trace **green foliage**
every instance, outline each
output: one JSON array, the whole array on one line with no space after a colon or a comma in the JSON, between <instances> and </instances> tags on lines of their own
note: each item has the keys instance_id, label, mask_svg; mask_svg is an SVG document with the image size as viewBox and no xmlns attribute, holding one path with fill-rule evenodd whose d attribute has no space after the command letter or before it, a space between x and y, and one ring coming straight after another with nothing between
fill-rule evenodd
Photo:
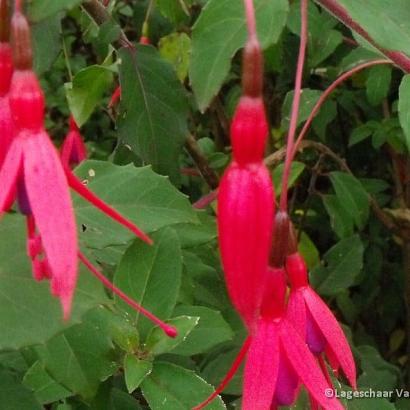
<instances>
[{"instance_id":1,"label":"green foliage","mask_svg":"<svg viewBox=\"0 0 410 410\"><path fill-rule=\"evenodd\" d=\"M219 179L231 158L229 124L241 92L241 54L246 38L246 24L241 0L111 0L105 11L100 0L101 21L86 12L81 0L30 0L26 7L32 27L35 71L39 74L47 103L46 127L59 147L66 132L69 113L73 114L85 139L90 159L79 165L74 172L97 195L137 225L153 239L153 246L147 245L74 193L73 198L81 250L126 294L179 331L177 338L168 338L162 330L103 287L83 266L80 271L71 320L63 323L58 299L51 297L49 282L34 282L26 247L25 219L15 207L0 220L0 406L8 410L39 410L45 407L55 410L189 410L207 397L222 380L237 355L246 332L227 295L219 253L215 200L200 211L191 205L215 189L207 184L207 171ZM394 66L385 64L361 70L336 88L319 110L291 168L289 205L301 252L310 270L310 282L343 324L352 346L358 369L358 391L403 389L409 376L404 290L408 274L401 255L407 255L409 220L410 77ZM300 37L300 0L255 0L257 27L265 58L264 97L270 128L267 156L277 198L282 192L283 156L294 94L294 76ZM317 2L309 2L308 17L309 29L307 62L304 72L298 128L299 132L321 96L339 75L360 64L382 58L382 53L358 34L348 29ZM407 0L336 0L381 48L410 55L410 10ZM408 410L408 400L394 396L392 400L378 398L341 400L347 410ZM220 397L207 406L208 410L239 409L242 386L243 365ZM122 92L118 105L107 109L111 94L120 84ZM303 389L293 409L308 409L308 399ZM188 134L198 142L198 153L186 144ZM150 38L150 45L136 44L141 34ZM120 42L125 32L135 49ZM353 393L347 386L336 384L339 392Z\"/></svg>"}]
</instances>

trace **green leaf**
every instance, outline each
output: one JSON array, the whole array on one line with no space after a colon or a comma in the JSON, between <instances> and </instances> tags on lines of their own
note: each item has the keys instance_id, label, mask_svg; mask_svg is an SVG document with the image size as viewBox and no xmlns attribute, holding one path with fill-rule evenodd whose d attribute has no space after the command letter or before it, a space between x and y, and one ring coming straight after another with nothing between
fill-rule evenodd
<instances>
[{"instance_id":1,"label":"green leaf","mask_svg":"<svg viewBox=\"0 0 410 410\"><path fill-rule=\"evenodd\" d=\"M409 75L404 76L400 85L399 92L399 105L398 107L400 124L404 132L407 148L410 152L410 73Z\"/></svg>"},{"instance_id":2,"label":"green leaf","mask_svg":"<svg viewBox=\"0 0 410 410\"><path fill-rule=\"evenodd\" d=\"M298 249L299 252L303 257L309 269L311 269L315 267L319 264L320 260L319 252L316 246L310 238L305 232L302 232L299 242Z\"/></svg>"},{"instance_id":3,"label":"green leaf","mask_svg":"<svg viewBox=\"0 0 410 410\"><path fill-rule=\"evenodd\" d=\"M379 128L380 128L380 124L375 121L370 121L366 123L359 126L354 129L350 137L349 142L349 147L350 147L364 140L369 137Z\"/></svg>"},{"instance_id":4,"label":"green leaf","mask_svg":"<svg viewBox=\"0 0 410 410\"><path fill-rule=\"evenodd\" d=\"M243 5L234 0L208 0L193 28L192 35L192 52L190 68L190 79L200 111L205 111L212 99L218 92L229 72L231 59L238 50L244 46L247 36L244 11ZM277 42L285 24L288 10L288 2L284 0L255 0L258 36L264 49L273 43Z\"/></svg>"},{"instance_id":5,"label":"green leaf","mask_svg":"<svg viewBox=\"0 0 410 410\"><path fill-rule=\"evenodd\" d=\"M195 373L178 366L168 363L163 363L159 362L154 364L153 372L145 379L141 386L142 392L149 404L152 410L187 410L198 404L208 397L214 390L214 389ZM219 396L207 406L208 410L222 410L227 409Z\"/></svg>"},{"instance_id":6,"label":"green leaf","mask_svg":"<svg viewBox=\"0 0 410 410\"><path fill-rule=\"evenodd\" d=\"M43 345L35 347L40 359L52 377L74 393L79 394L85 398L90 398L94 396L101 381L105 380L115 372L117 368L117 364L110 358L113 346L110 340L104 333L100 332L99 327L89 323L83 323L71 327L58 336L56 336Z\"/></svg>"},{"instance_id":7,"label":"green leaf","mask_svg":"<svg viewBox=\"0 0 410 410\"><path fill-rule=\"evenodd\" d=\"M291 168L289 180L289 188L293 187L293 186L299 177L303 172L305 168L305 164L301 163L302 162L292 161ZM282 188L282 184L281 184L284 168L284 164L282 163L277 166L274 170L272 174L273 183L276 188L275 193L276 197L280 196Z\"/></svg>"},{"instance_id":8,"label":"green leaf","mask_svg":"<svg viewBox=\"0 0 410 410\"><path fill-rule=\"evenodd\" d=\"M321 91L309 89L303 89L301 93L300 104L299 117L298 115L297 126L307 120L315 105L319 99L322 93ZM292 104L294 96L294 91L289 91L286 95L282 108L282 118L281 127L286 131L289 127L290 118L291 112Z\"/></svg>"},{"instance_id":9,"label":"green leaf","mask_svg":"<svg viewBox=\"0 0 410 410\"><path fill-rule=\"evenodd\" d=\"M17 214L3 216L0 225L0 319L2 330L0 334L0 349L17 349L21 347L44 342L51 337L73 323L78 322L84 313L98 304L106 302L107 298L100 283L87 272L80 274L73 304L73 310L70 322L65 324L62 320L62 315L59 301L50 294L50 283L45 281L41 283L37 282L32 278L31 269L26 253L25 232L25 218Z\"/></svg>"},{"instance_id":10,"label":"green leaf","mask_svg":"<svg viewBox=\"0 0 410 410\"><path fill-rule=\"evenodd\" d=\"M174 349L186 339L198 324L200 318L192 316L181 316L167 321L167 323L177 328L178 334L175 338L171 338L164 334L164 332L158 327L153 328L149 334L146 341L146 347L151 354L158 355L172 351L174 354Z\"/></svg>"},{"instance_id":11,"label":"green leaf","mask_svg":"<svg viewBox=\"0 0 410 410\"><path fill-rule=\"evenodd\" d=\"M410 56L410 27L408 23L410 19L410 11L407 0L390 0L386 8L386 0L367 0L365 2L354 0L338 0L339 4L346 9L350 16L362 26L374 40L379 45L383 48L391 50L400 51Z\"/></svg>"},{"instance_id":12,"label":"green leaf","mask_svg":"<svg viewBox=\"0 0 410 410\"><path fill-rule=\"evenodd\" d=\"M139 226L144 232L152 232L165 226L183 223L198 223L196 214L186 196L181 193L164 177L157 175L148 167L136 168L131 164L124 166L117 166L106 162L94 161L86 161L75 171L79 177L87 182L87 186L102 199ZM80 236L83 242L93 248L98 248L102 249L112 245L126 244L134 235L116 222L110 219L93 205L77 196L74 200L74 205L79 225L82 232Z\"/></svg>"},{"instance_id":13,"label":"green leaf","mask_svg":"<svg viewBox=\"0 0 410 410\"><path fill-rule=\"evenodd\" d=\"M6 410L42 410L43 408L36 399L31 391L17 381L11 373L1 368L0 373L0 402L2 407Z\"/></svg>"},{"instance_id":14,"label":"green leaf","mask_svg":"<svg viewBox=\"0 0 410 410\"><path fill-rule=\"evenodd\" d=\"M182 256L179 241L175 232L170 228L166 228L153 235L154 245L150 246L140 241L136 241L128 248L121 261L114 276L114 283L129 296L163 320L169 318L172 313L176 303L181 282L182 266ZM145 318L116 297L117 302L128 312L131 318L135 318L135 322L143 338L154 326L152 322Z\"/></svg>"},{"instance_id":15,"label":"green leaf","mask_svg":"<svg viewBox=\"0 0 410 410\"><path fill-rule=\"evenodd\" d=\"M37 360L33 365L26 373L23 380L23 384L29 388L34 392L35 396L40 403L45 404L63 399L72 395L72 393L54 380L47 372L41 362Z\"/></svg>"},{"instance_id":16,"label":"green leaf","mask_svg":"<svg viewBox=\"0 0 410 410\"><path fill-rule=\"evenodd\" d=\"M332 247L323 257L325 265L319 266L311 272L310 279L313 286L317 289L318 293L329 296L336 295L341 291L353 285L363 266L363 258L364 248L359 236L356 235L342 240Z\"/></svg>"},{"instance_id":17,"label":"green leaf","mask_svg":"<svg viewBox=\"0 0 410 410\"><path fill-rule=\"evenodd\" d=\"M169 176L173 182L178 182L180 177L179 168L179 155L188 132L187 125L188 108L185 92L171 65L163 59L153 47L138 46L135 54L127 49L122 49L118 52L121 59L120 72L120 83L122 88L121 111L118 123L119 135L122 141L129 145L134 152L147 164L151 164L156 172Z\"/></svg>"},{"instance_id":18,"label":"green leaf","mask_svg":"<svg viewBox=\"0 0 410 410\"><path fill-rule=\"evenodd\" d=\"M363 228L369 216L369 197L362 185L356 178L349 174L336 171L331 173L330 174L330 179L334 188L338 200L341 206L350 216L359 229Z\"/></svg>"},{"instance_id":19,"label":"green leaf","mask_svg":"<svg viewBox=\"0 0 410 410\"><path fill-rule=\"evenodd\" d=\"M186 0L154 0L160 12L172 22L176 24L184 20L189 16L189 12L186 4Z\"/></svg>"},{"instance_id":20,"label":"green leaf","mask_svg":"<svg viewBox=\"0 0 410 410\"><path fill-rule=\"evenodd\" d=\"M61 28L61 14L41 21L40 22L32 26L33 51L34 59L34 68L37 74L40 75L49 70L61 51L61 40L60 36Z\"/></svg>"},{"instance_id":21,"label":"green leaf","mask_svg":"<svg viewBox=\"0 0 410 410\"><path fill-rule=\"evenodd\" d=\"M326 12L319 12L318 8L313 4L309 2L308 15L308 24L309 28L308 49L309 49L308 58L309 66L313 67L317 66L334 52L338 45L342 43L343 37L339 31L332 29L338 22ZM300 23L301 19L300 12L300 1L296 1L292 3L289 15L288 26L293 33L300 36Z\"/></svg>"},{"instance_id":22,"label":"green leaf","mask_svg":"<svg viewBox=\"0 0 410 410\"><path fill-rule=\"evenodd\" d=\"M386 361L374 347L365 345L357 348L361 363L362 373L358 380L359 387L369 387L378 390L393 390L397 385L398 379L400 376L400 370L395 366Z\"/></svg>"},{"instance_id":23,"label":"green leaf","mask_svg":"<svg viewBox=\"0 0 410 410\"><path fill-rule=\"evenodd\" d=\"M373 105L379 105L388 95L389 90L391 81L392 70L390 66L384 65L377 65L379 66L372 67L369 72L366 84L366 91L369 102Z\"/></svg>"},{"instance_id":24,"label":"green leaf","mask_svg":"<svg viewBox=\"0 0 410 410\"><path fill-rule=\"evenodd\" d=\"M342 239L352 235L354 232L354 223L348 211L342 205L336 195L325 195L322 197L323 203L330 218L331 227L338 237Z\"/></svg>"},{"instance_id":25,"label":"green leaf","mask_svg":"<svg viewBox=\"0 0 410 410\"><path fill-rule=\"evenodd\" d=\"M237 348L221 353L207 363L201 374L208 382L215 386L220 384L232 365L239 352L239 346ZM244 363L242 363L230 382L224 390L224 394L237 395L242 395L243 379L243 373Z\"/></svg>"},{"instance_id":26,"label":"green leaf","mask_svg":"<svg viewBox=\"0 0 410 410\"><path fill-rule=\"evenodd\" d=\"M35 0L30 2L30 6L29 13L31 21L37 21L42 20L64 10L68 10L76 6L81 3L81 0Z\"/></svg>"},{"instance_id":27,"label":"green leaf","mask_svg":"<svg viewBox=\"0 0 410 410\"><path fill-rule=\"evenodd\" d=\"M65 84L66 90L66 94L70 110L74 117L78 126L82 126L87 121L97 105L101 102L102 97L107 90L112 81L112 72L106 67L99 65L93 65L80 70L74 77L73 82Z\"/></svg>"},{"instance_id":28,"label":"green leaf","mask_svg":"<svg viewBox=\"0 0 410 410\"><path fill-rule=\"evenodd\" d=\"M191 50L191 40L189 36L185 33L172 33L169 35L161 38L158 45L159 51L162 57L173 65L178 77L181 82L184 82L188 74L189 63Z\"/></svg>"},{"instance_id":29,"label":"green leaf","mask_svg":"<svg viewBox=\"0 0 410 410\"><path fill-rule=\"evenodd\" d=\"M110 395L110 406L111 404L110 410L143 410L143 409L137 400L132 396L121 390L117 388L112 388Z\"/></svg>"},{"instance_id":30,"label":"green leaf","mask_svg":"<svg viewBox=\"0 0 410 410\"><path fill-rule=\"evenodd\" d=\"M132 354L127 354L124 359L123 367L124 369L125 382L127 387L128 392L131 393L138 388L141 383L152 371L153 365L151 361L143 360L138 358Z\"/></svg>"},{"instance_id":31,"label":"green leaf","mask_svg":"<svg viewBox=\"0 0 410 410\"><path fill-rule=\"evenodd\" d=\"M180 315L185 314L199 317L199 322L186 339L177 347L172 351L175 354L190 356L206 352L217 345L230 340L233 338L233 334L232 330L221 314L220 312L203 306L194 306L178 305L174 311L174 315Z\"/></svg>"}]
</instances>

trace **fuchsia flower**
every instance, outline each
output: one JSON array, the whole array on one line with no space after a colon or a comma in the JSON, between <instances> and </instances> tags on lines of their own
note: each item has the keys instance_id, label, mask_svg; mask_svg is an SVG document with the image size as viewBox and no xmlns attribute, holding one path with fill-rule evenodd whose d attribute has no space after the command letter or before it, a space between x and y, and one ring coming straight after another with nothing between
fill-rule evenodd
<instances>
[{"instance_id":1,"label":"fuchsia flower","mask_svg":"<svg viewBox=\"0 0 410 410\"><path fill-rule=\"evenodd\" d=\"M79 164L87 158L87 150L81 135L78 127L73 116L71 114L69 121L69 131L65 139L61 148L61 161L65 167L73 167Z\"/></svg>"},{"instance_id":2,"label":"fuchsia flower","mask_svg":"<svg viewBox=\"0 0 410 410\"><path fill-rule=\"evenodd\" d=\"M242 82L244 95L240 100L232 122L231 133L233 160L223 176L218 195L218 222L221 257L230 298L247 326L249 334L231 368L214 393L193 409L198 410L203 408L224 389L238 369L241 362L246 357L243 386L242 410L270 410L282 405L292 405L302 383L315 403L327 410L339 410L344 408L335 397L327 398L325 392L331 386L305 341L292 324L286 313L286 277L284 265L288 247L289 220L284 210L278 216L278 221L274 224L274 198L272 184L269 174L263 163L263 156L268 129L262 97L262 55L256 35L255 20L252 0L245 0L249 37L244 52ZM269 256L273 234L274 238L274 267L269 267ZM277 225L279 236L273 233L273 228Z\"/></svg>"},{"instance_id":3,"label":"fuchsia flower","mask_svg":"<svg viewBox=\"0 0 410 410\"><path fill-rule=\"evenodd\" d=\"M335 370L341 369L352 387L356 389L356 369L352 353L347 340L338 322L330 310L308 283L308 275L306 265L301 255L296 252L286 258L286 268L289 279L291 283L291 292L289 297L287 317L294 325L306 342L309 348L315 355L319 356L324 353L330 357L330 362Z\"/></svg>"},{"instance_id":4,"label":"fuchsia flower","mask_svg":"<svg viewBox=\"0 0 410 410\"><path fill-rule=\"evenodd\" d=\"M0 168L3 163L5 157L12 140L12 130L13 128L11 114L9 103L9 93L12 75L13 71L12 52L9 42L9 35L8 12L7 1L4 0L0 0L0 72Z\"/></svg>"},{"instance_id":5,"label":"fuchsia flower","mask_svg":"<svg viewBox=\"0 0 410 410\"><path fill-rule=\"evenodd\" d=\"M344 409L336 398L326 398L325 391L330 386L319 368L313 355L307 347L304 341L286 317L286 305L285 301L286 285L284 268L268 268L268 283L256 333L252 337L247 357L244 375L243 410L260 410L275 409L279 406L292 404L297 396L299 383L303 384L314 399L325 409Z\"/></svg>"},{"instance_id":6,"label":"fuchsia flower","mask_svg":"<svg viewBox=\"0 0 410 410\"><path fill-rule=\"evenodd\" d=\"M22 13L20 1L16 1L15 11L12 20L13 45L15 69L12 80L10 94L10 103L15 133L0 173L1 188L0 193L0 213L7 211L16 199L21 212L27 217L27 230L28 234L27 251L32 263L35 280L51 279L51 292L60 299L64 318L68 320L71 310L72 300L76 284L79 257L95 276L133 308L138 310L161 327L168 336L175 337L177 333L175 328L162 322L124 294L99 273L78 249L75 219L69 190L69 186L108 215L122 224L148 243L153 242L133 224L89 191L68 168L63 166L57 152L44 128L44 114L45 104L44 97L36 76L32 70L32 57L29 26L26 19Z\"/></svg>"}]
</instances>

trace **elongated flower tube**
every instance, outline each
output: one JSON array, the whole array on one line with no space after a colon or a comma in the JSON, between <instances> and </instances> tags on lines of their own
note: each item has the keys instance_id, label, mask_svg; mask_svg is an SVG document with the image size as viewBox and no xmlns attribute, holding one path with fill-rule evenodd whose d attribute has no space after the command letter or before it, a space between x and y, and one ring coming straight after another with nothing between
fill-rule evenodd
<instances>
[{"instance_id":1,"label":"elongated flower tube","mask_svg":"<svg viewBox=\"0 0 410 410\"><path fill-rule=\"evenodd\" d=\"M289 298L287 315L298 331L305 340L310 349L316 356L330 351L332 367L341 368L352 387L356 389L356 369L352 353L350 347L342 329L333 314L327 306L317 294L310 286L308 282L308 275L306 265L301 255L297 252L288 256L286 260L286 269L291 285L291 292Z\"/></svg>"},{"instance_id":2,"label":"elongated flower tube","mask_svg":"<svg viewBox=\"0 0 410 410\"><path fill-rule=\"evenodd\" d=\"M11 83L11 79L13 71L12 52L9 42L9 23L8 6L6 0L0 0L0 168L3 163L5 157L11 144L13 132L13 127L10 107L9 102L9 92Z\"/></svg>"},{"instance_id":3,"label":"elongated flower tube","mask_svg":"<svg viewBox=\"0 0 410 410\"><path fill-rule=\"evenodd\" d=\"M65 167L73 167L79 164L87 158L87 150L81 135L78 127L73 117L74 116L70 116L69 123L69 131L65 139L61 148L61 160Z\"/></svg>"},{"instance_id":4,"label":"elongated flower tube","mask_svg":"<svg viewBox=\"0 0 410 410\"><path fill-rule=\"evenodd\" d=\"M44 97L36 76L32 70L32 61L29 26L26 19L21 12L21 3L17 0L12 22L15 70L13 75L10 93L10 105L16 132L0 173L1 188L0 193L0 213L7 211L16 198L21 212L27 216L27 252L32 262L34 278L38 280L50 279L52 293L60 298L64 318L68 320L71 310L72 300L76 284L78 264L77 254L78 250L76 226L69 189L69 183L84 197L134 232L142 233L131 223L89 191L71 172L68 167L64 168L56 150L44 128ZM129 298L106 279L80 254L81 259L96 277L131 306L159 325L168 336L175 337L176 329L164 323Z\"/></svg>"},{"instance_id":5,"label":"elongated flower tube","mask_svg":"<svg viewBox=\"0 0 410 410\"><path fill-rule=\"evenodd\" d=\"M218 195L218 225L221 256L229 295L235 307L251 332L257 321L264 290L266 273L273 229L274 199L273 187L269 172L262 161L268 132L268 128L262 96L262 53L255 33L252 33L245 47L243 58L243 95L240 99L231 126L231 139L233 151L233 160L225 172L220 184Z\"/></svg>"}]
</instances>

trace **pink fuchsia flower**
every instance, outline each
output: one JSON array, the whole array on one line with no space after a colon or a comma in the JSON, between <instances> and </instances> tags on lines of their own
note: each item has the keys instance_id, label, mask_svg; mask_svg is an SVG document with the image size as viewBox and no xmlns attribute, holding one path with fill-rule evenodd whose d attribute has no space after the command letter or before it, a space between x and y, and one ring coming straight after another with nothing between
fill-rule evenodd
<instances>
[{"instance_id":1,"label":"pink fuchsia flower","mask_svg":"<svg viewBox=\"0 0 410 410\"><path fill-rule=\"evenodd\" d=\"M65 139L61 148L61 160L64 166L69 167L73 167L79 164L87 158L87 151L86 147L84 143L78 127L73 116L71 114L69 121L69 131Z\"/></svg>"},{"instance_id":2,"label":"pink fuchsia flower","mask_svg":"<svg viewBox=\"0 0 410 410\"><path fill-rule=\"evenodd\" d=\"M65 320L70 316L72 300L76 284L78 263L77 257L78 249L76 227L69 189L69 184L81 195L112 217L149 242L149 238L136 227L97 197L82 184L67 167L64 169L57 152L44 128L44 97L36 76L31 69L32 61L29 26L21 11L20 2L16 2L15 12L12 19L15 71L13 75L10 96L10 103L15 130L15 134L0 174L2 185L0 192L0 212L6 212L16 199L22 213L26 215L28 236L27 250L33 266L33 273L36 280L50 279L52 293L60 299ZM176 335L176 329L162 322L124 294L99 273L81 253L80 258L93 274L131 306L162 327L165 333L172 337Z\"/></svg>"},{"instance_id":3,"label":"pink fuchsia flower","mask_svg":"<svg viewBox=\"0 0 410 410\"><path fill-rule=\"evenodd\" d=\"M9 25L8 6L6 0L0 0L0 167L2 165L7 152L11 144L13 129L9 100L9 93L12 75L13 71L12 52L9 42Z\"/></svg>"},{"instance_id":4,"label":"pink fuchsia flower","mask_svg":"<svg viewBox=\"0 0 410 410\"><path fill-rule=\"evenodd\" d=\"M305 262L300 254L296 252L290 255L286 259L286 269L291 285L291 290L289 298L287 316L304 339L312 352L319 357L323 353L328 354L330 360L333 368L342 370L352 387L356 389L356 369L354 359L350 347L342 329L333 314L328 307L311 287L308 282L308 274Z\"/></svg>"},{"instance_id":5,"label":"pink fuchsia flower","mask_svg":"<svg viewBox=\"0 0 410 410\"><path fill-rule=\"evenodd\" d=\"M327 398L325 392L330 386L318 365L314 356L310 351L301 337L287 318L285 300L286 286L284 269L276 268L268 268L268 282L259 320L253 334L247 338L232 367L214 394L193 409L198 410L203 408L224 389L238 369L241 362L246 357L243 386L242 410L266 410L275 409L279 406L292 405L298 394L300 388L303 384L312 398L325 410L342 410L342 406L336 398Z\"/></svg>"}]
</instances>

